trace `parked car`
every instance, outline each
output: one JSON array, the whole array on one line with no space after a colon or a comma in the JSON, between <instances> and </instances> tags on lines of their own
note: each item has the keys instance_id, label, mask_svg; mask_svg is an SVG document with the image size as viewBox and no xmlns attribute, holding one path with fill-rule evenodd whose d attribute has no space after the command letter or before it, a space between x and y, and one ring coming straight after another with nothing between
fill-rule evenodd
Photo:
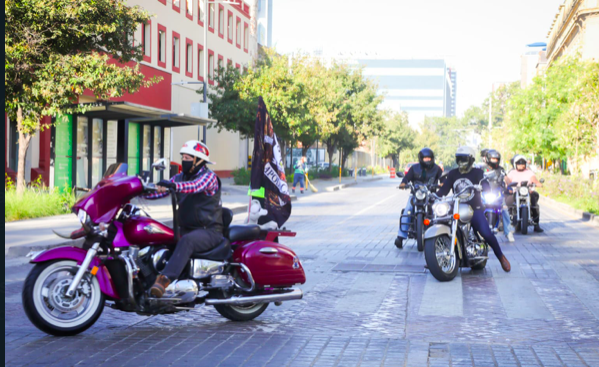
<instances>
[{"instance_id":1,"label":"parked car","mask_svg":"<svg viewBox=\"0 0 599 367\"><path fill-rule=\"evenodd\" d=\"M329 168L329 163L327 162L319 162L318 165L319 168Z\"/></svg>"}]
</instances>

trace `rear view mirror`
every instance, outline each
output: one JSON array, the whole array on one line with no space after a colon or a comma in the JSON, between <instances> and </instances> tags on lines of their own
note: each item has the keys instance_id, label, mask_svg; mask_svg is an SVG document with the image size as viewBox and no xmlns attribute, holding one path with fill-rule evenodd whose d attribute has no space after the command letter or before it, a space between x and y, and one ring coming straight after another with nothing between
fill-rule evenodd
<instances>
[{"instance_id":1,"label":"rear view mirror","mask_svg":"<svg viewBox=\"0 0 599 367\"><path fill-rule=\"evenodd\" d=\"M152 168L153 168L158 171L162 171L166 169L167 167L167 163L165 158L161 158L152 164Z\"/></svg>"},{"instance_id":2,"label":"rear view mirror","mask_svg":"<svg viewBox=\"0 0 599 367\"><path fill-rule=\"evenodd\" d=\"M540 179L540 183L544 184L543 183L546 181L544 180L546 179L542 178Z\"/></svg>"}]
</instances>

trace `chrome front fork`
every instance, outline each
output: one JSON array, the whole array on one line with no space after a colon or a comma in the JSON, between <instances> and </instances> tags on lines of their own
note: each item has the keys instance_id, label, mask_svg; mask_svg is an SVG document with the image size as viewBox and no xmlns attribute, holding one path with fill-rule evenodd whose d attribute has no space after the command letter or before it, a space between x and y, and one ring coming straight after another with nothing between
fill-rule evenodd
<instances>
[{"instance_id":1,"label":"chrome front fork","mask_svg":"<svg viewBox=\"0 0 599 367\"><path fill-rule=\"evenodd\" d=\"M72 298L75 292L79 285L85 273L88 269L99 248L100 244L99 242L93 244L91 248L88 251L83 261L74 277L72 282L69 287L65 295Z\"/></svg>"},{"instance_id":2,"label":"chrome front fork","mask_svg":"<svg viewBox=\"0 0 599 367\"><path fill-rule=\"evenodd\" d=\"M519 193L520 192L516 191L516 196L515 200L516 206L517 217L517 221L520 222L520 198Z\"/></svg>"},{"instance_id":3,"label":"chrome front fork","mask_svg":"<svg viewBox=\"0 0 599 367\"><path fill-rule=\"evenodd\" d=\"M452 232L450 250L450 255L454 257L457 232L458 222L459 220L454 218L452 224ZM459 208L460 200L461 199L457 198L454 203L454 207L453 211L454 215L459 212ZM461 249L458 245L458 251L460 259L462 256Z\"/></svg>"}]
</instances>

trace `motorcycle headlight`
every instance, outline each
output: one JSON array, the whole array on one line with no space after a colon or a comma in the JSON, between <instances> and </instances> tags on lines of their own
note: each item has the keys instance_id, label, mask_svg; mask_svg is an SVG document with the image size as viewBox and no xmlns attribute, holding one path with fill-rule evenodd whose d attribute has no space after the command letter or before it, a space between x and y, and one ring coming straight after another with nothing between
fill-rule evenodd
<instances>
[{"instance_id":1,"label":"motorcycle headlight","mask_svg":"<svg viewBox=\"0 0 599 367\"><path fill-rule=\"evenodd\" d=\"M520 186L519 191L520 196L527 196L529 192L528 188L526 187L521 187Z\"/></svg>"},{"instance_id":2,"label":"motorcycle headlight","mask_svg":"<svg viewBox=\"0 0 599 367\"><path fill-rule=\"evenodd\" d=\"M487 193L482 197L484 197L484 201L489 204L495 202L498 198L500 196L494 193Z\"/></svg>"},{"instance_id":3,"label":"motorcycle headlight","mask_svg":"<svg viewBox=\"0 0 599 367\"><path fill-rule=\"evenodd\" d=\"M415 195L416 199L420 200L424 200L426 196L425 192L424 192L420 190L416 191Z\"/></svg>"},{"instance_id":4,"label":"motorcycle headlight","mask_svg":"<svg viewBox=\"0 0 599 367\"><path fill-rule=\"evenodd\" d=\"M87 224L88 220L88 215L84 210L80 209L77 214L79 220L81 224Z\"/></svg>"},{"instance_id":5,"label":"motorcycle headlight","mask_svg":"<svg viewBox=\"0 0 599 367\"><path fill-rule=\"evenodd\" d=\"M446 216L449 212L450 211L450 207L449 204L445 203L438 203L433 206L433 208L434 212L437 217L442 217Z\"/></svg>"}]
</instances>

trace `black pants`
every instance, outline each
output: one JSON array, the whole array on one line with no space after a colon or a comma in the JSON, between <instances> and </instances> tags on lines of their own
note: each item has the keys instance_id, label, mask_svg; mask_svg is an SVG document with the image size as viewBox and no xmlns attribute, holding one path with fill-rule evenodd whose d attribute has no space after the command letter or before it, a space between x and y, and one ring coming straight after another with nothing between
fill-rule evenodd
<instances>
[{"instance_id":1,"label":"black pants","mask_svg":"<svg viewBox=\"0 0 599 367\"><path fill-rule=\"evenodd\" d=\"M500 259L503 255L502 251L498 242L495 236L492 232L490 228L487 220L484 214L484 210L480 209L475 210L471 221L471 225L473 229L477 231L492 248L497 258Z\"/></svg>"},{"instance_id":2,"label":"black pants","mask_svg":"<svg viewBox=\"0 0 599 367\"><path fill-rule=\"evenodd\" d=\"M181 237L175 248L175 249L166 266L162 273L172 281L177 279L189 261L192 254L196 252L205 252L216 247L223 239L223 234L215 230L207 229L197 229L192 231L181 229Z\"/></svg>"},{"instance_id":3,"label":"black pants","mask_svg":"<svg viewBox=\"0 0 599 367\"><path fill-rule=\"evenodd\" d=\"M531 201L531 215L532 219L536 224L540 224L540 208L538 204L539 199L539 195L537 191L533 191L529 193ZM505 199L506 201L506 205L509 207L513 206L515 201L515 195L507 195Z\"/></svg>"}]
</instances>

